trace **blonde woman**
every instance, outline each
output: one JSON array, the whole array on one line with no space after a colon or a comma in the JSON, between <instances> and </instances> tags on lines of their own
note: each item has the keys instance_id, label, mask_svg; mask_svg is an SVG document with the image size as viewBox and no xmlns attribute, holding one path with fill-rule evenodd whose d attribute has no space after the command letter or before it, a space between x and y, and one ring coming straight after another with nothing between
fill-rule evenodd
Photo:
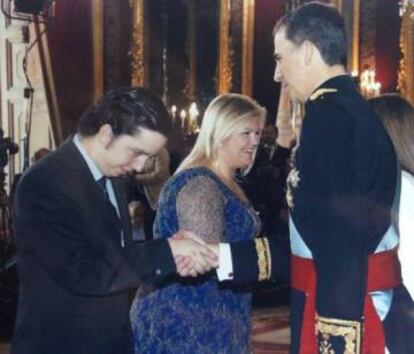
<instances>
[{"instance_id":1,"label":"blonde woman","mask_svg":"<svg viewBox=\"0 0 414 354\"><path fill-rule=\"evenodd\" d=\"M238 169L245 168L252 164L265 120L266 111L250 98L236 94L228 94L217 97L208 107L205 113L198 138L193 149L178 169L176 173L167 183L161 194L158 211L154 227L154 236L160 238L170 237L180 229L191 231L210 243L239 241L253 239L260 231L260 224L245 195L236 182L235 174ZM141 288L138 292L131 311L131 320L133 328L136 353L214 353L239 354L249 352L250 312L250 304L251 296L248 290L220 284L210 277L201 276L191 280L175 278L169 282Z\"/></svg>"}]
</instances>

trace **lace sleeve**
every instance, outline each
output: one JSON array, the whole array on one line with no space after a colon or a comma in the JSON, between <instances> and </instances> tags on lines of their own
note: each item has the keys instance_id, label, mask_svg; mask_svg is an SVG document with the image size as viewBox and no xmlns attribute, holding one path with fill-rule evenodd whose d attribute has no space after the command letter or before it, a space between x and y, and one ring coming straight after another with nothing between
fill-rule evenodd
<instances>
[{"instance_id":1,"label":"lace sleeve","mask_svg":"<svg viewBox=\"0 0 414 354\"><path fill-rule=\"evenodd\" d=\"M204 176L198 176L191 179L180 191L177 198L177 214L180 229L193 232L208 242L219 242L224 239L224 197L218 186L211 178Z\"/></svg>"}]
</instances>

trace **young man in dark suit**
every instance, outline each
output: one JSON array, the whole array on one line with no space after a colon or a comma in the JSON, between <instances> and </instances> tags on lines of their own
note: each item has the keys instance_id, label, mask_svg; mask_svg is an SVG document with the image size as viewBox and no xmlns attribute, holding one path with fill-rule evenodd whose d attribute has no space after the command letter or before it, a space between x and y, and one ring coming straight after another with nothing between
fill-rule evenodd
<instances>
[{"instance_id":1,"label":"young man in dark suit","mask_svg":"<svg viewBox=\"0 0 414 354\"><path fill-rule=\"evenodd\" d=\"M216 258L205 245L186 239L157 240L143 244L133 242L122 175L141 170L147 157L156 154L165 144L170 125L168 113L159 98L144 88L118 90L110 93L81 117L77 134L66 141L56 150L26 172L22 178L17 189L15 201L15 239L17 247L17 263L20 282L18 310L12 346L12 354L124 354L133 353L129 315L129 291L143 281L156 281L178 271L182 276L209 271Z\"/></svg>"}]
</instances>

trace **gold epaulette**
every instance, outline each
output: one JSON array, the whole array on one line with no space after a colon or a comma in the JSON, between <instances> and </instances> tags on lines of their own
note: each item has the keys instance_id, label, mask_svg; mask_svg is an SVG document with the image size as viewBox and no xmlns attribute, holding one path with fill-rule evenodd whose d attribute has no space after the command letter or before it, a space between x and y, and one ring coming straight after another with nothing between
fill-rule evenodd
<instances>
[{"instance_id":1,"label":"gold epaulette","mask_svg":"<svg viewBox=\"0 0 414 354\"><path fill-rule=\"evenodd\" d=\"M343 341L345 349L343 353L346 354L361 354L361 324L359 321L345 320L316 316L316 332L319 339L319 353L330 353L329 349L333 347L332 341L339 339Z\"/></svg>"},{"instance_id":2,"label":"gold epaulette","mask_svg":"<svg viewBox=\"0 0 414 354\"><path fill-rule=\"evenodd\" d=\"M324 94L329 93L333 93L338 92L338 90L334 88L321 88L319 89L318 89L314 92L312 94L309 98L310 101L312 101L317 99L323 96Z\"/></svg>"},{"instance_id":3,"label":"gold epaulette","mask_svg":"<svg viewBox=\"0 0 414 354\"><path fill-rule=\"evenodd\" d=\"M271 257L269 245L267 238L256 238L255 243L258 260L258 265L259 271L258 280L261 281L270 279L272 269L271 268Z\"/></svg>"}]
</instances>

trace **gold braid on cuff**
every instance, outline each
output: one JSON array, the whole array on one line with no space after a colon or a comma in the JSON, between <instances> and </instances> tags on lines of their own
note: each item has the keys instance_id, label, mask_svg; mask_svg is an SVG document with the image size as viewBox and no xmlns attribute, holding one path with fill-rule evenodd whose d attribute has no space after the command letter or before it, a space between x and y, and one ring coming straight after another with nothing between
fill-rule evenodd
<instances>
[{"instance_id":1,"label":"gold braid on cuff","mask_svg":"<svg viewBox=\"0 0 414 354\"><path fill-rule=\"evenodd\" d=\"M256 238L255 241L256 250L258 258L258 262L259 274L258 280L261 281L266 280L270 278L271 270L271 264L270 251L268 241L266 238Z\"/></svg>"}]
</instances>

